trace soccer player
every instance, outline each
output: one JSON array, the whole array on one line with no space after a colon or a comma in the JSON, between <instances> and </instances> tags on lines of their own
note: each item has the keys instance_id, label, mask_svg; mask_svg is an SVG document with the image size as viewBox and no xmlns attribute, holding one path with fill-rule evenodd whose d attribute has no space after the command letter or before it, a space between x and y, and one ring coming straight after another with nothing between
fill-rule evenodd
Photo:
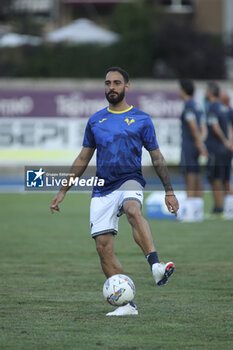
<instances>
[{"instance_id":1,"label":"soccer player","mask_svg":"<svg viewBox=\"0 0 233 350\"><path fill-rule=\"evenodd\" d=\"M180 220L185 221L202 221L204 212L203 208L202 187L202 181L200 172L199 157L201 155L207 157L208 154L204 145L203 140L206 128L204 116L202 111L193 98L195 90L193 81L189 79L182 79L179 81L180 89L180 95L184 102L184 108L181 117L182 138L181 151L181 167L185 178L186 186L187 198L184 202L181 211Z\"/></svg>"},{"instance_id":2,"label":"soccer player","mask_svg":"<svg viewBox=\"0 0 233 350\"><path fill-rule=\"evenodd\" d=\"M224 184L225 195L224 212L226 218L232 219L233 217L233 192L231 184L231 179L232 163L233 153L229 151L227 153L227 162L225 175ZM221 93L220 98L221 102L228 107L229 119L229 139L232 144L233 144L233 108L231 107L229 94L225 93Z\"/></svg>"},{"instance_id":3,"label":"soccer player","mask_svg":"<svg viewBox=\"0 0 233 350\"><path fill-rule=\"evenodd\" d=\"M141 162L142 146L146 148L150 154L154 168L161 180L165 190L165 202L170 212L177 215L179 205L171 185L166 164L158 145L153 124L150 116L130 105L126 101L126 95L130 87L129 78L127 72L117 66L107 69L105 80L105 95L110 105L91 116L87 124L84 137L82 150L74 162L71 170L78 178L82 175L94 153L97 149L97 169L96 176L105 181L104 187L94 186L90 208L90 216L91 234L95 241L102 269L107 278L113 275L123 273L122 267L114 253L114 237L118 231L118 222L120 214L125 213L132 228L134 240L141 248L150 266L154 278L157 285L164 285L175 269L173 262L165 263L160 263L155 247L149 226L142 214L143 192L145 181L142 175ZM107 316L138 315L137 306L132 302L124 306L119 307L114 311L107 314ZM55 210L59 211L59 204L63 199L70 186L61 188L50 206L52 214Z\"/></svg>"},{"instance_id":4,"label":"soccer player","mask_svg":"<svg viewBox=\"0 0 233 350\"><path fill-rule=\"evenodd\" d=\"M233 149L232 144L228 138L229 136L229 110L220 100L220 88L214 81L207 83L206 97L209 102L209 105L207 113L207 117L208 135L206 141L207 148L209 153L209 157L207 167L207 173L212 189L214 203L213 214L220 217L223 213L224 187L224 182L226 181L228 160L227 160L229 152L232 153Z\"/></svg>"}]
</instances>

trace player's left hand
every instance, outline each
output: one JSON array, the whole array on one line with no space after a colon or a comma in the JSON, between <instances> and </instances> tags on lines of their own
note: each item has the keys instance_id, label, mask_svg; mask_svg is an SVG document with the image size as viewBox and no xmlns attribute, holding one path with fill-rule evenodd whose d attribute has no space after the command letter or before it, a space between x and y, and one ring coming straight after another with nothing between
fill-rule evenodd
<instances>
[{"instance_id":1,"label":"player's left hand","mask_svg":"<svg viewBox=\"0 0 233 350\"><path fill-rule=\"evenodd\" d=\"M50 204L50 209L52 214L54 213L54 209L56 211L60 211L60 207L57 205L64 199L66 192L62 191L60 191L54 198L52 201L51 206Z\"/></svg>"},{"instance_id":2,"label":"player's left hand","mask_svg":"<svg viewBox=\"0 0 233 350\"><path fill-rule=\"evenodd\" d=\"M179 203L175 195L176 194L166 194L165 197L165 203L170 213L175 214L173 215L177 216L177 213L179 209Z\"/></svg>"}]
</instances>

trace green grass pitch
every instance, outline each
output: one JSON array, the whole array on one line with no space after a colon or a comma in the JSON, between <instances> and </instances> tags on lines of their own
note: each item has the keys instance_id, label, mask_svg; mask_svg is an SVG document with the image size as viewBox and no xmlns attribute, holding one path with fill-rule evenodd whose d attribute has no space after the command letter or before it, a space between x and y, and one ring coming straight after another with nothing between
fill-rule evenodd
<instances>
[{"instance_id":1,"label":"green grass pitch","mask_svg":"<svg viewBox=\"0 0 233 350\"><path fill-rule=\"evenodd\" d=\"M161 261L173 260L177 268L166 287L157 287L152 278L149 266L139 248L133 241L130 227L124 216L120 220L119 234L115 241L115 250L124 268L124 272L132 278L136 285L135 302L139 309L139 316L113 318L105 317L105 313L114 309L103 300L102 287L105 279L101 270L94 243L89 234L89 194L68 194L61 206L61 212L51 215L49 211L50 202L54 195L50 193L32 193L28 194L0 194L0 350L69 350L73 349L82 350L154 350L199 349L220 350L233 349L233 221L211 220L200 223L191 224L154 220L149 220ZM207 210L211 201L206 198Z\"/></svg>"}]
</instances>

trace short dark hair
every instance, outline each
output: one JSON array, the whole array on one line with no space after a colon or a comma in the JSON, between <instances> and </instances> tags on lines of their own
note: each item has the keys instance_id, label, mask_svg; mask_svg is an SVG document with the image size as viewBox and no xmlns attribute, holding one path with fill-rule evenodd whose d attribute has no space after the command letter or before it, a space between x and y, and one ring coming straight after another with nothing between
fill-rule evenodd
<instances>
[{"instance_id":1,"label":"short dark hair","mask_svg":"<svg viewBox=\"0 0 233 350\"><path fill-rule=\"evenodd\" d=\"M109 72L113 72L117 71L118 72L123 76L125 83L128 83L129 81L129 74L123 69L119 67L111 67L106 70L106 74L105 74L106 76Z\"/></svg>"},{"instance_id":2,"label":"short dark hair","mask_svg":"<svg viewBox=\"0 0 233 350\"><path fill-rule=\"evenodd\" d=\"M190 79L180 79L179 82L180 86L185 93L190 96L194 96L193 95L195 91L195 87L193 81Z\"/></svg>"},{"instance_id":3,"label":"short dark hair","mask_svg":"<svg viewBox=\"0 0 233 350\"><path fill-rule=\"evenodd\" d=\"M219 85L215 82L213 81L209 81L207 84L207 90L212 93L214 97L219 97L220 95L220 89Z\"/></svg>"}]
</instances>

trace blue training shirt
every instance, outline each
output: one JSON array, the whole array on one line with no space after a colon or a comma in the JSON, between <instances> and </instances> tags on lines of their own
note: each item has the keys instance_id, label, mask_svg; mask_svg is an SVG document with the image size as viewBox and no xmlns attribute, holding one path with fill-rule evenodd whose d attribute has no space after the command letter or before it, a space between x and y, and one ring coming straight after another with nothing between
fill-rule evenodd
<instances>
[{"instance_id":1,"label":"blue training shirt","mask_svg":"<svg viewBox=\"0 0 233 350\"><path fill-rule=\"evenodd\" d=\"M222 154L226 152L226 148L220 140L216 135L213 130L212 127L213 124L218 124L225 136L226 138L228 133L229 113L228 107L225 106L222 102L218 101L217 101L210 104L209 107L207 114L208 136L207 135L206 143L207 149L211 152L218 154Z\"/></svg>"},{"instance_id":2,"label":"blue training shirt","mask_svg":"<svg viewBox=\"0 0 233 350\"><path fill-rule=\"evenodd\" d=\"M132 106L126 110L121 112L113 111L106 107L93 115L89 118L86 128L83 143L83 147L97 148L97 169L96 176L100 179L104 179L105 183L103 187L96 186L93 189L92 197L96 197L105 195L117 189L127 180L136 180L144 187L145 181L142 175L141 163L142 149L143 145L149 151L153 150L158 148L154 126L149 115Z\"/></svg>"},{"instance_id":3,"label":"blue training shirt","mask_svg":"<svg viewBox=\"0 0 233 350\"><path fill-rule=\"evenodd\" d=\"M204 123L204 116L203 112L197 103L193 99L189 99L189 100L185 102L183 111L181 117L182 139L182 150L188 151L195 150L196 150L196 145L195 147L194 141L189 125L189 121L191 120L195 120L200 131L200 125Z\"/></svg>"},{"instance_id":4,"label":"blue training shirt","mask_svg":"<svg viewBox=\"0 0 233 350\"><path fill-rule=\"evenodd\" d=\"M231 124L233 128L233 108L231 107L229 107L229 114L228 112L229 117L229 121Z\"/></svg>"}]
</instances>

